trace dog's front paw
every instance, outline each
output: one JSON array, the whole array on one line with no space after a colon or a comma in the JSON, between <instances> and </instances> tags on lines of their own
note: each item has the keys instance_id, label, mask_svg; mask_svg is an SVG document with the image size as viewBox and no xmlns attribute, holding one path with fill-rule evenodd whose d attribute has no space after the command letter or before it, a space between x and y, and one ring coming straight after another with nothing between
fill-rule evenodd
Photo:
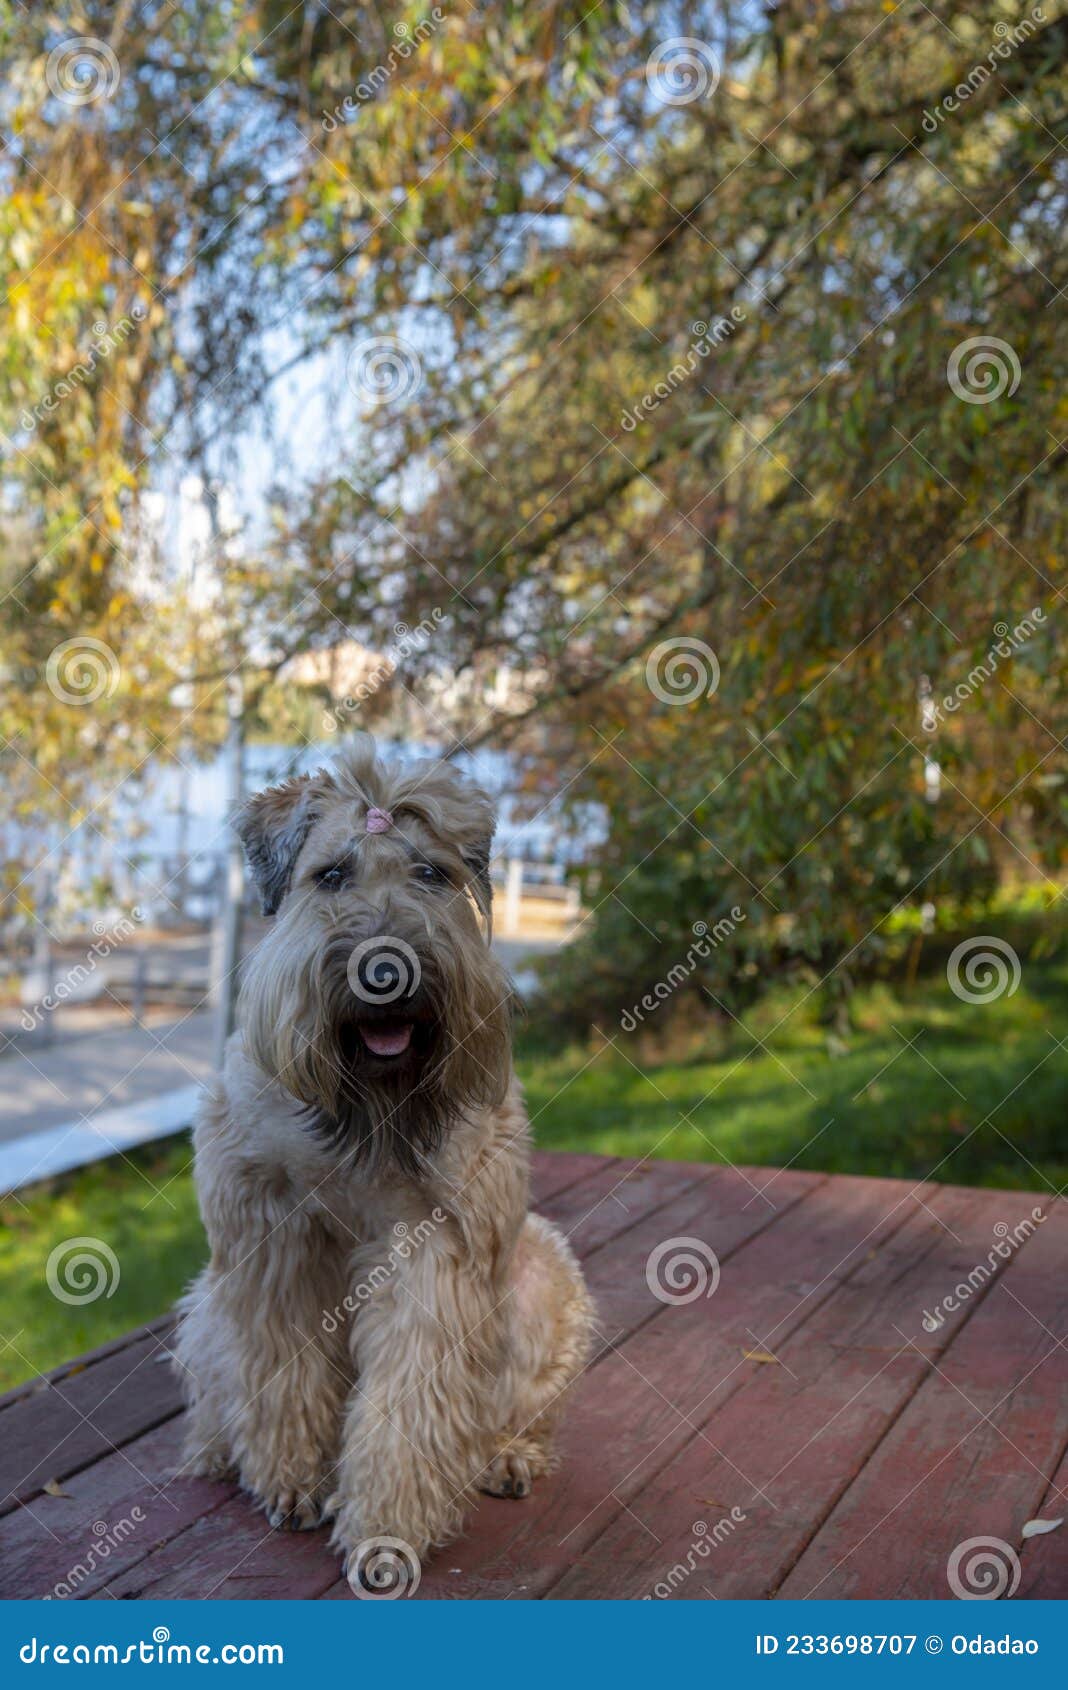
<instances>
[{"instance_id":1,"label":"dog's front paw","mask_svg":"<svg viewBox=\"0 0 1068 1690\"><path fill-rule=\"evenodd\" d=\"M524 1498L530 1494L535 1474L530 1463L518 1452L506 1449L495 1458L479 1479L479 1489L489 1495L519 1499Z\"/></svg>"},{"instance_id":2,"label":"dog's front paw","mask_svg":"<svg viewBox=\"0 0 1068 1690\"><path fill-rule=\"evenodd\" d=\"M270 1498L260 1500L272 1528L293 1531L313 1530L320 1526L326 1517L323 1497L316 1491L305 1493L295 1489L286 1489L278 1492Z\"/></svg>"},{"instance_id":3,"label":"dog's front paw","mask_svg":"<svg viewBox=\"0 0 1068 1690\"><path fill-rule=\"evenodd\" d=\"M266 1516L273 1529L296 1531L312 1530L323 1524L328 1516L326 1501L327 1483L320 1481L310 1481L304 1484L288 1484L262 1477L254 1481L247 1473L242 1475L243 1487Z\"/></svg>"},{"instance_id":4,"label":"dog's front paw","mask_svg":"<svg viewBox=\"0 0 1068 1690\"><path fill-rule=\"evenodd\" d=\"M224 1449L195 1449L184 1457L171 1471L170 1478L188 1478L201 1477L216 1481L229 1481L237 1478L237 1469L233 1460Z\"/></svg>"}]
</instances>

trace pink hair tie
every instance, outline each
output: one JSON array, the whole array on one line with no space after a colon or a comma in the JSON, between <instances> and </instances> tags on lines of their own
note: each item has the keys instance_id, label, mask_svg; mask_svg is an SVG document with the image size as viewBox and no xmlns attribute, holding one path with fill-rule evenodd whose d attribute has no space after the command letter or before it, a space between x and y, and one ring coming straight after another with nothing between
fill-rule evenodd
<instances>
[{"instance_id":1,"label":"pink hair tie","mask_svg":"<svg viewBox=\"0 0 1068 1690\"><path fill-rule=\"evenodd\" d=\"M370 834L386 833L394 824L392 815L387 811L377 808L370 808L367 813L366 820L366 832Z\"/></svg>"}]
</instances>

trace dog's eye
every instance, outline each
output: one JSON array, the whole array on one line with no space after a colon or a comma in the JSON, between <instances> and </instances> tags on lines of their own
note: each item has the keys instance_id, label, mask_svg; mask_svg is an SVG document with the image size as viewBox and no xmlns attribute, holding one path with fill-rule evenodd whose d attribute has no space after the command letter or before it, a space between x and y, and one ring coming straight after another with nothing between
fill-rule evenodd
<instances>
[{"instance_id":1,"label":"dog's eye","mask_svg":"<svg viewBox=\"0 0 1068 1690\"><path fill-rule=\"evenodd\" d=\"M428 862L422 862L414 865L413 872L417 881L430 885L440 885L447 883L447 876L438 866Z\"/></svg>"},{"instance_id":2,"label":"dog's eye","mask_svg":"<svg viewBox=\"0 0 1068 1690\"><path fill-rule=\"evenodd\" d=\"M319 887L326 890L338 890L345 882L348 874L347 867L342 864L336 864L328 868L320 871L316 874L316 882Z\"/></svg>"}]
</instances>

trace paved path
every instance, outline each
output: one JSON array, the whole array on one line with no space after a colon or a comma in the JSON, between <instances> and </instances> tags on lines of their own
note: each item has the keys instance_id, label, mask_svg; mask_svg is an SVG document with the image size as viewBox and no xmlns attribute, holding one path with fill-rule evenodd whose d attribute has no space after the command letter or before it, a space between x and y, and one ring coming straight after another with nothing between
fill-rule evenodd
<instances>
[{"instance_id":1,"label":"paved path","mask_svg":"<svg viewBox=\"0 0 1068 1690\"><path fill-rule=\"evenodd\" d=\"M177 1088L202 1082L211 1072L214 1020L209 1009L188 1014L170 1012L161 1020L140 1028L132 1022L58 1039L53 1045L34 1051L16 1050L0 1060L0 1146L31 1132L36 1133Z\"/></svg>"},{"instance_id":2,"label":"paved path","mask_svg":"<svg viewBox=\"0 0 1068 1690\"><path fill-rule=\"evenodd\" d=\"M94 1012L84 1009L67 1011L72 1030L60 1033L50 1045L16 1040L0 1058L0 1189L22 1180L4 1178L16 1166L3 1147L31 1137L51 1146L79 1141L68 1137L67 1129L96 1125L108 1136L114 1111L201 1084L212 1072L214 1040L213 1012L207 1007L193 1010L153 1010L139 1026L116 1010L94 1026ZM555 950L556 940L499 941L498 952L522 987L526 967L534 955ZM135 1116L131 1118L136 1143L155 1135L147 1129L138 1140ZM42 1166L52 1171L51 1148ZM129 1143L124 1122L119 1142ZM20 1171L27 1158L21 1153L16 1163Z\"/></svg>"}]
</instances>

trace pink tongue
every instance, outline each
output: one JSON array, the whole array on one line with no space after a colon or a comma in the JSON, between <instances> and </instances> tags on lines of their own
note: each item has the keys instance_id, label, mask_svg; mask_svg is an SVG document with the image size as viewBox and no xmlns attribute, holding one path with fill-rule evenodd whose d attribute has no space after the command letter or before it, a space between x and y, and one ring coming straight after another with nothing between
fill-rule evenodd
<instances>
[{"instance_id":1,"label":"pink tongue","mask_svg":"<svg viewBox=\"0 0 1068 1690\"><path fill-rule=\"evenodd\" d=\"M371 1053L383 1057L395 1056L403 1053L409 1046L412 1034L412 1023L399 1021L386 1022L361 1026L360 1031L364 1044Z\"/></svg>"}]
</instances>

